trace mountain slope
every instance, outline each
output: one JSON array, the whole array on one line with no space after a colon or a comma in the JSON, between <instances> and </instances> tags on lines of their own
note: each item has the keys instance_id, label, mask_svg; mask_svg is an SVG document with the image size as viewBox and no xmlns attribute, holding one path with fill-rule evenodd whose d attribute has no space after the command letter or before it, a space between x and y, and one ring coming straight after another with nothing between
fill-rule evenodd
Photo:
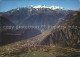
<instances>
[{"instance_id":1,"label":"mountain slope","mask_svg":"<svg viewBox=\"0 0 80 57\"><path fill-rule=\"evenodd\" d=\"M48 44L46 45L53 44L63 46L67 46L76 48L80 48L80 19L79 21L80 17L80 12L74 12L73 16L68 19L67 21L65 20L63 24L64 26L62 29L61 27L56 29L52 31L52 33L47 36L41 43L42 45L45 44L43 45ZM73 28L73 26L74 26L74 27ZM76 28L76 26L77 26L77 27ZM66 28L65 29L65 27L66 27ZM71 28L70 29L70 27L71 27Z\"/></svg>"},{"instance_id":2,"label":"mountain slope","mask_svg":"<svg viewBox=\"0 0 80 57\"><path fill-rule=\"evenodd\" d=\"M14 26L14 24L6 18L2 16L0 16L0 26Z\"/></svg>"},{"instance_id":3,"label":"mountain slope","mask_svg":"<svg viewBox=\"0 0 80 57\"><path fill-rule=\"evenodd\" d=\"M2 42L2 37L1 33L2 35L2 30L6 29L5 28L4 26L15 26L13 23L6 18L2 16L0 16L0 45Z\"/></svg>"},{"instance_id":4,"label":"mountain slope","mask_svg":"<svg viewBox=\"0 0 80 57\"><path fill-rule=\"evenodd\" d=\"M42 33L41 32L41 31L37 29L31 28L33 29L24 29L12 30L2 31L0 35L1 35L1 36L0 40L1 38L0 42L1 40L0 46L9 44L15 42L23 40L28 39L32 37L34 37Z\"/></svg>"},{"instance_id":5,"label":"mountain slope","mask_svg":"<svg viewBox=\"0 0 80 57\"><path fill-rule=\"evenodd\" d=\"M44 6L39 8L31 7L25 7L9 10L11 11L0 13L1 16L4 16L17 25L24 25L22 26L29 25L33 25L31 26L36 25L34 26L38 25L36 26L45 25L55 25L55 24L58 20L58 19L62 18L65 19L65 18L70 16L67 16L69 13L71 16L72 12L74 11L70 10L59 9L61 8L57 7L57 9L53 9L55 10L51 9L56 7L49 8L51 7L46 8L48 7L45 8ZM71 13L71 14L70 14L70 13Z\"/></svg>"}]
</instances>

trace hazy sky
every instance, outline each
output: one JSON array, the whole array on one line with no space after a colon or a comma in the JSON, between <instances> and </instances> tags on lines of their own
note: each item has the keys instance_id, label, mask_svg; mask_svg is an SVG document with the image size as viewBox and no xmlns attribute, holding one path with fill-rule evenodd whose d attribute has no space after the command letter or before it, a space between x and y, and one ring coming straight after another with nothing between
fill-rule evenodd
<instances>
[{"instance_id":1,"label":"hazy sky","mask_svg":"<svg viewBox=\"0 0 80 57\"><path fill-rule=\"evenodd\" d=\"M62 7L66 9L69 9L76 10L80 8L80 0L2 0L4 1L0 1L0 12L8 11L9 10L14 9L18 7L22 7L32 5L36 5L34 6L41 5L51 6L55 5L53 6L58 6Z\"/></svg>"}]
</instances>

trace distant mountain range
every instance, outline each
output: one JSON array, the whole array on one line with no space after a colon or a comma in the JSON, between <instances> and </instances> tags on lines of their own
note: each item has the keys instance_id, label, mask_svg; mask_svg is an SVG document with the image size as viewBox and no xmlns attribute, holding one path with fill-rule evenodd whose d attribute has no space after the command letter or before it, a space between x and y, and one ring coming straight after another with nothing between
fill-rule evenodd
<instances>
[{"instance_id":1,"label":"distant mountain range","mask_svg":"<svg viewBox=\"0 0 80 57\"><path fill-rule=\"evenodd\" d=\"M34 26L47 25L45 26L50 25L55 25L56 24L58 20L62 18L63 19L70 17L74 11L72 10L65 10L62 8L57 6L53 6L49 7L44 5L43 6L41 5L35 6L31 5L33 6L24 7L13 9L9 11L5 12L1 12L0 15L3 16L12 22L16 25L29 26Z\"/></svg>"}]
</instances>

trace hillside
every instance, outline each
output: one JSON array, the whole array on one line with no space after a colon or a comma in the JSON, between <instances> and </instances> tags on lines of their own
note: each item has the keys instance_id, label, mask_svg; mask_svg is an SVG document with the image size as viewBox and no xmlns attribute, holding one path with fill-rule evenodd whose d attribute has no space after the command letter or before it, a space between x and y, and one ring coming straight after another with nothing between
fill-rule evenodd
<instances>
[{"instance_id":1,"label":"hillside","mask_svg":"<svg viewBox=\"0 0 80 57\"><path fill-rule=\"evenodd\" d=\"M6 29L5 28L5 26L15 26L11 21L6 18L2 16L0 16L0 46L2 42L2 38L3 40L1 33L2 35L2 30Z\"/></svg>"},{"instance_id":2,"label":"hillside","mask_svg":"<svg viewBox=\"0 0 80 57\"><path fill-rule=\"evenodd\" d=\"M80 53L80 50L78 49L67 47L64 48L59 46L51 45L39 45L41 41L42 42L43 39L51 33L51 30L48 30L46 31L41 34L26 40L24 40L17 42L13 43L0 47L0 56L7 57L13 57L11 56L18 57L23 57L21 56L26 57L78 57Z\"/></svg>"},{"instance_id":3,"label":"hillside","mask_svg":"<svg viewBox=\"0 0 80 57\"><path fill-rule=\"evenodd\" d=\"M14 24L9 20L5 17L1 16L0 17L0 24L1 28L3 26L14 26Z\"/></svg>"},{"instance_id":4,"label":"hillside","mask_svg":"<svg viewBox=\"0 0 80 57\"><path fill-rule=\"evenodd\" d=\"M1 39L0 37L1 41L0 46L6 45L12 43L23 40L28 39L30 38L38 35L41 34L41 31L37 29L31 28L33 29L22 29L14 30L10 30L2 31L0 35L1 35Z\"/></svg>"},{"instance_id":5,"label":"hillside","mask_svg":"<svg viewBox=\"0 0 80 57\"><path fill-rule=\"evenodd\" d=\"M43 44L46 45L44 44L49 45L51 44L58 45L66 47L69 47L80 48L80 21L79 23L80 19L79 21L80 17L80 12L74 12L73 16L68 19L64 21L62 25L63 27L58 28L52 31L52 33L47 36L41 43L42 44ZM65 27L66 27L66 28L65 29Z\"/></svg>"}]
</instances>

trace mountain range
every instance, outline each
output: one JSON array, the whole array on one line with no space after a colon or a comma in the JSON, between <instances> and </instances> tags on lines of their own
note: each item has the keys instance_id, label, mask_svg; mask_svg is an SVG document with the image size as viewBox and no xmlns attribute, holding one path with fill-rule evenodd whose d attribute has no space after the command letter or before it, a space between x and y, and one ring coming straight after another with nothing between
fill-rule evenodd
<instances>
[{"instance_id":1,"label":"mountain range","mask_svg":"<svg viewBox=\"0 0 80 57\"><path fill-rule=\"evenodd\" d=\"M9 11L5 12L1 12L0 15L3 16L12 22L16 25L29 26L36 26L47 25L45 26L50 25L55 25L56 24L58 20L62 18L63 19L67 18L71 16L73 12L73 10L65 10L62 8L55 6L47 7L49 6L43 6L45 5L41 6L43 5L40 5L36 6L30 6L24 7L13 9Z\"/></svg>"},{"instance_id":2,"label":"mountain range","mask_svg":"<svg viewBox=\"0 0 80 57\"><path fill-rule=\"evenodd\" d=\"M22 26L37 26L46 25L46 27L49 26L60 26L58 25L62 26L66 26L64 27L71 26L77 26L79 27L80 22L79 24L80 19L79 21L80 17L79 18L80 14L79 9L78 11L70 10L65 10L59 7L50 7L44 6L38 5L40 6L34 6L24 7L13 9L9 11L5 12L1 12L0 15L2 19L3 20L5 21L1 21L4 27L5 25L10 26L12 24L13 27L13 23L16 27L17 25ZM52 42L52 43L56 45L58 44L64 46L70 46L78 48L79 44L78 40L79 42L80 40L79 41L80 34L79 36L80 32L79 34L79 29L75 30L76 29L73 29L69 28L71 29L63 28L58 28L54 30L53 28L52 32L45 38L43 39L45 40L42 40L41 44L46 44L44 43L49 44L50 44L51 40ZM23 31L26 31L26 32L20 34L22 35L20 36L26 37L26 35L30 37L27 38L32 37L32 35L33 34L35 36L42 33L40 31L39 29L38 32L36 28L34 32L31 28L32 32L29 30L28 33L30 33L28 34L27 35L27 31L26 30ZM22 30L20 30L18 31L22 32ZM8 34L10 33L15 34L11 32L10 32ZM30 35L29 34L31 33L31 37ZM56 9L51 9L54 8ZM15 33L17 32L16 30ZM36 30L36 35L35 33Z\"/></svg>"},{"instance_id":3,"label":"mountain range","mask_svg":"<svg viewBox=\"0 0 80 57\"><path fill-rule=\"evenodd\" d=\"M31 6L17 8L6 12L0 12L0 56L5 57L33 57L33 56L36 57L40 57L38 56L43 57L80 57L80 9L78 10L65 10L64 8L56 6L52 6L48 7L50 6L41 5L35 6L31 5ZM15 29L8 29L4 30L3 28L4 26L8 27L9 26L14 26ZM36 28L28 27L29 26L39 26L39 27L43 25L44 27L44 24L46 29L43 28L45 27L40 28ZM16 29L17 26L23 26L24 28L20 28ZM27 27L29 28L25 29L25 25ZM48 26L51 26L49 29Z\"/></svg>"}]
</instances>

